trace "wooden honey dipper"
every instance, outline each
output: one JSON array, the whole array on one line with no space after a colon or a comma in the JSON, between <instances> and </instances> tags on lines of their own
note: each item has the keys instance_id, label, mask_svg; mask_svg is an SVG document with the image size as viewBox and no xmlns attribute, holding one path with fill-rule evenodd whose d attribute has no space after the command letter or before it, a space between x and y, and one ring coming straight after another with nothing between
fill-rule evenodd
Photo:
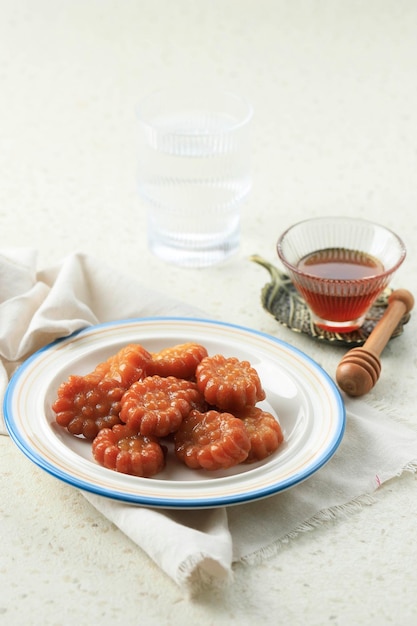
<instances>
[{"instance_id":1,"label":"wooden honey dipper","mask_svg":"<svg viewBox=\"0 0 417 626\"><path fill-rule=\"evenodd\" d=\"M399 289L392 292L389 298L387 309L370 334L363 346L349 350L341 360L336 371L336 381L341 389L351 396L360 396L369 392L378 380L381 370L381 364L379 357L401 319L406 314L414 307L414 297L408 290Z\"/></svg>"}]
</instances>

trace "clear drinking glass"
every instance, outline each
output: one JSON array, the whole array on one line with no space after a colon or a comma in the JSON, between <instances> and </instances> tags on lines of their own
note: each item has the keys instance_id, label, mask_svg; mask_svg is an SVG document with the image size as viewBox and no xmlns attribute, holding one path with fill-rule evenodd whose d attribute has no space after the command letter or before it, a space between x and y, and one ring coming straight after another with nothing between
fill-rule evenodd
<instances>
[{"instance_id":1,"label":"clear drinking glass","mask_svg":"<svg viewBox=\"0 0 417 626\"><path fill-rule=\"evenodd\" d=\"M286 268L294 285L309 305L314 323L319 327L330 331L342 333L352 331L362 326L366 314L376 299L388 285L394 274L405 259L406 253L405 245L397 235L383 226L363 219L346 217L323 217L306 220L292 226L280 236L277 245L278 256Z\"/></svg>"},{"instance_id":2,"label":"clear drinking glass","mask_svg":"<svg viewBox=\"0 0 417 626\"><path fill-rule=\"evenodd\" d=\"M240 239L240 222L241 206L251 188L249 131L252 109L247 102L234 93L211 90L162 90L146 97L138 106L139 129L139 193L147 204L148 241L151 250L167 262L186 267L202 267L221 262L238 251Z\"/></svg>"}]
</instances>

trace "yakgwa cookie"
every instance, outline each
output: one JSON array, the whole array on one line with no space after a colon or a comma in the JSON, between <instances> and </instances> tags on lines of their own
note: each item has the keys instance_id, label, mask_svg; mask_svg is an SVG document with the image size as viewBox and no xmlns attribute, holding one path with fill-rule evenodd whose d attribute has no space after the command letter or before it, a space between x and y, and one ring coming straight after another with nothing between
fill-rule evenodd
<instances>
[{"instance_id":1,"label":"yakgwa cookie","mask_svg":"<svg viewBox=\"0 0 417 626\"><path fill-rule=\"evenodd\" d=\"M284 438L281 426L272 414L257 407L248 407L239 416L242 420L248 434L250 440L251 446L248 456L245 462L250 463L265 459L278 449Z\"/></svg>"},{"instance_id":2,"label":"yakgwa cookie","mask_svg":"<svg viewBox=\"0 0 417 626\"><path fill-rule=\"evenodd\" d=\"M200 344L189 342L190 343L179 344L165 348L158 352L152 353L152 359L149 368L149 375L158 375L163 377L172 376L184 379L193 379L195 375L196 367L207 354L206 348Z\"/></svg>"},{"instance_id":3,"label":"yakgwa cookie","mask_svg":"<svg viewBox=\"0 0 417 626\"><path fill-rule=\"evenodd\" d=\"M192 409L200 407L205 404L204 399L194 382L172 377L161 377L156 375L147 377L133 384L123 396L121 403L120 420L141 434L148 436L165 437L177 430L183 420Z\"/></svg>"},{"instance_id":4,"label":"yakgwa cookie","mask_svg":"<svg viewBox=\"0 0 417 626\"><path fill-rule=\"evenodd\" d=\"M175 452L178 459L192 469L203 469L211 471L230 468L246 460L250 449L250 441L242 420L229 413L222 413L211 409L205 413L193 410L184 420L174 436Z\"/></svg>"},{"instance_id":5,"label":"yakgwa cookie","mask_svg":"<svg viewBox=\"0 0 417 626\"><path fill-rule=\"evenodd\" d=\"M217 355L205 357L196 368L196 380L198 388L203 394L206 401L220 410L234 412L241 411L248 406L253 406L259 401L265 399L265 393L262 387L258 374L248 361L242 361L234 357L227 358L222 355Z\"/></svg>"},{"instance_id":6,"label":"yakgwa cookie","mask_svg":"<svg viewBox=\"0 0 417 626\"><path fill-rule=\"evenodd\" d=\"M101 430L94 439L92 445L92 453L97 462L107 468L115 471L140 477L150 477L160 472L165 466L166 451L160 444L157 438L141 436L124 424L118 424L111 429L107 428Z\"/></svg>"}]
</instances>

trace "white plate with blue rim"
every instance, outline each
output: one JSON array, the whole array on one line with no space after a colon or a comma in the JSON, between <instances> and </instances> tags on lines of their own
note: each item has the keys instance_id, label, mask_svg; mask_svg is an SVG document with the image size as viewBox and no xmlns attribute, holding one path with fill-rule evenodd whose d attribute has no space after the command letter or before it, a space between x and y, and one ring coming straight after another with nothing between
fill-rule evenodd
<instances>
[{"instance_id":1,"label":"white plate with blue rim","mask_svg":"<svg viewBox=\"0 0 417 626\"><path fill-rule=\"evenodd\" d=\"M344 434L346 418L343 400L334 382L318 364L303 352L276 338L255 330L236 325L203 319L153 317L112 322L89 327L50 344L37 352L22 364L11 379L6 392L3 409L8 432L21 451L37 465L57 478L79 489L131 504L157 508L194 509L236 505L271 496L299 484L321 469L336 452ZM96 365L130 343L142 344L151 353L170 346L187 342L196 342L205 345L209 354L217 354L249 361L259 374L267 398L258 405L274 415L283 429L284 441L275 453L262 461L251 464L241 464L223 471L190 470L177 459L172 449L168 450L166 468L153 478L143 478L119 473L98 464L92 456L91 442L72 435L56 423L52 407L59 385L73 374L83 375L93 370Z\"/></svg>"}]
</instances>

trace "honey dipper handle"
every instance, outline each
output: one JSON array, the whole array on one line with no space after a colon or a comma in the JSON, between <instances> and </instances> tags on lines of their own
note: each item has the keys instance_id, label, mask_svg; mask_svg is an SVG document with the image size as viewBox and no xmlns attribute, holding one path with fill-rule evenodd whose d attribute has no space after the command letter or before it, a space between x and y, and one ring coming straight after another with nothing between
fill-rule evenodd
<instances>
[{"instance_id":1,"label":"honey dipper handle","mask_svg":"<svg viewBox=\"0 0 417 626\"><path fill-rule=\"evenodd\" d=\"M414 305L414 296L407 290L403 289L399 289L392 292L388 301L388 306L384 314L374 328L362 348L378 356L381 354L383 350L402 317L412 309Z\"/></svg>"}]
</instances>

